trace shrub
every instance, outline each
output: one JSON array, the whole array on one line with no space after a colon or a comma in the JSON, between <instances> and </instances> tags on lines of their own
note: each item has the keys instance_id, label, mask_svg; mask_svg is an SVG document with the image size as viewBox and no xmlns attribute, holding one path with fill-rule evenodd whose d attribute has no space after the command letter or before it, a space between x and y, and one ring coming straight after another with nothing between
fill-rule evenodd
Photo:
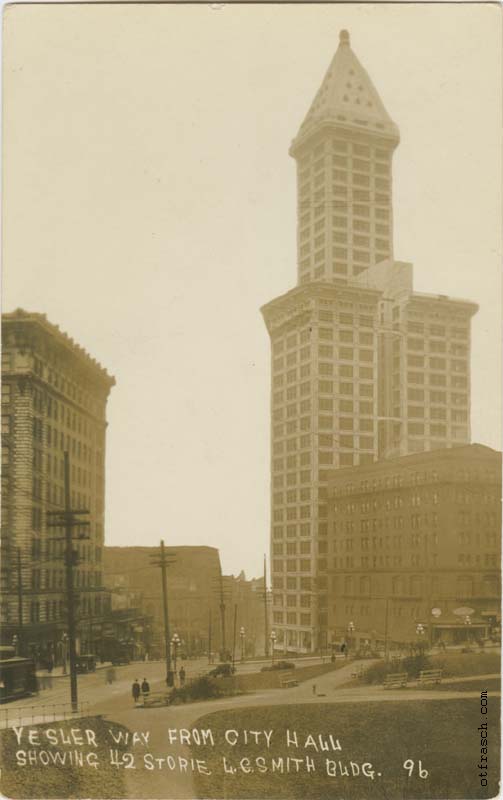
<instances>
[{"instance_id":1,"label":"shrub","mask_svg":"<svg viewBox=\"0 0 503 800\"><path fill-rule=\"evenodd\" d=\"M179 688L175 687L170 694L170 703L184 703L199 700L210 699L219 697L225 694L222 688L213 680L207 676L203 676Z\"/></svg>"},{"instance_id":2,"label":"shrub","mask_svg":"<svg viewBox=\"0 0 503 800\"><path fill-rule=\"evenodd\" d=\"M265 666L261 668L261 672L289 669L293 669L297 666L292 662L282 660L271 665Z\"/></svg>"},{"instance_id":3,"label":"shrub","mask_svg":"<svg viewBox=\"0 0 503 800\"><path fill-rule=\"evenodd\" d=\"M399 672L407 672L409 678L416 678L421 670L431 668L431 663L429 658L424 652L419 654L408 656L399 660L381 662L373 665L366 670L362 676L362 680L368 684L375 684L382 683L387 675Z\"/></svg>"}]
</instances>

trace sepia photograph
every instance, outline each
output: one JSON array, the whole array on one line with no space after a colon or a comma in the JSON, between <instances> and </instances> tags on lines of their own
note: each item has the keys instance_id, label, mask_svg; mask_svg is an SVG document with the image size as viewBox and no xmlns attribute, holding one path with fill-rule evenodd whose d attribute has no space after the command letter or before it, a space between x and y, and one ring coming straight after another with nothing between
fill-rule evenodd
<instances>
[{"instance_id":1,"label":"sepia photograph","mask_svg":"<svg viewBox=\"0 0 503 800\"><path fill-rule=\"evenodd\" d=\"M500 796L501 530L501 369L502 67L501 8L490 3L27 3L6 4L3 9L1 490L0 589L0 792L15 800L483 800Z\"/></svg>"}]
</instances>

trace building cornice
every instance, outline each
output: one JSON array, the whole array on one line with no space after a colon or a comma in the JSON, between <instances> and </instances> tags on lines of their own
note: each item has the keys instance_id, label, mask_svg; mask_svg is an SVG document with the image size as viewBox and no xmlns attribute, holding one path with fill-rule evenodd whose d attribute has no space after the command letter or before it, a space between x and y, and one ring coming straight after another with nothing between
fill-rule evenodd
<instances>
[{"instance_id":1,"label":"building cornice","mask_svg":"<svg viewBox=\"0 0 503 800\"><path fill-rule=\"evenodd\" d=\"M48 321L46 315L38 312L28 312L22 309L18 309L13 312L3 313L2 318L2 334L4 338L10 330L22 332L29 331L34 334L43 337L47 344L58 349L71 357L75 365L80 365L87 373L91 372L95 380L99 381L110 389L116 382L114 376L110 375L105 368L82 347L56 325Z\"/></svg>"}]
</instances>

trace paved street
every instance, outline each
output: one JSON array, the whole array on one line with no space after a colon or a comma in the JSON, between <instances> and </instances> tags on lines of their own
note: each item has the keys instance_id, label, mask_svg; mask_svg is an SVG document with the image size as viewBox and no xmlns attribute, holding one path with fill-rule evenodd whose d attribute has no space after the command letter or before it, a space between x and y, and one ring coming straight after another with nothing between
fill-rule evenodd
<instances>
[{"instance_id":1,"label":"paved street","mask_svg":"<svg viewBox=\"0 0 503 800\"><path fill-rule=\"evenodd\" d=\"M114 667L116 679L112 684L107 684L107 667L99 668L93 673L78 675L78 702L86 702L99 707L112 698L117 699L119 707L129 703L131 696L131 685L136 677L141 681L146 676L153 690L165 688L166 665L164 661L149 661ZM6 704L0 710L0 723L7 715L9 720L15 719L15 710L30 707L30 715L36 720L37 711L41 714L44 709L56 714L58 712L50 707L70 703L70 681L68 676L59 676L53 673L52 678L52 688L41 690L37 696L25 698ZM188 677L207 672L216 665L208 665L207 656L198 659L183 661ZM271 662L262 661L236 662L237 673L241 674L259 671L261 667ZM320 656L306 658L294 659L294 663L305 665L321 662ZM178 661L177 670L182 662Z\"/></svg>"}]
</instances>

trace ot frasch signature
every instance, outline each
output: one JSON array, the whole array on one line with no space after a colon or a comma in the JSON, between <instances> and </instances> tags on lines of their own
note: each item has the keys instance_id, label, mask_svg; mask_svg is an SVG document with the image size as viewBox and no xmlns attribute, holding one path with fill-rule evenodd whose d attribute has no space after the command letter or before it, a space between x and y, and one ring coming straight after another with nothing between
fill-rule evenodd
<instances>
[{"instance_id":1,"label":"ot frasch signature","mask_svg":"<svg viewBox=\"0 0 503 800\"><path fill-rule=\"evenodd\" d=\"M354 760L345 753L342 742L336 735L313 732L302 736L294 729L279 731L273 729L255 730L231 728L216 732L209 728L166 728L166 753L154 753L150 751L150 731L127 731L111 726L106 730L109 738L108 761L119 769L144 769L150 771L162 770L184 772L197 772L204 775L213 774L205 759L181 755L176 751L183 747L239 748L240 755L234 758L228 755L220 757L220 770L226 774L279 773L322 772L331 777L360 777L372 781L383 776L378 767L371 762ZM44 730L22 726L13 728L18 747L15 754L16 767L67 765L99 769L107 749L98 746L95 732L90 728L73 728L65 730L56 726ZM421 761L408 758L397 766L407 771L409 777L416 776L426 780L430 774ZM269 753L274 744L275 751L280 749L281 755ZM242 757L242 748L250 749L249 755Z\"/></svg>"}]
</instances>

